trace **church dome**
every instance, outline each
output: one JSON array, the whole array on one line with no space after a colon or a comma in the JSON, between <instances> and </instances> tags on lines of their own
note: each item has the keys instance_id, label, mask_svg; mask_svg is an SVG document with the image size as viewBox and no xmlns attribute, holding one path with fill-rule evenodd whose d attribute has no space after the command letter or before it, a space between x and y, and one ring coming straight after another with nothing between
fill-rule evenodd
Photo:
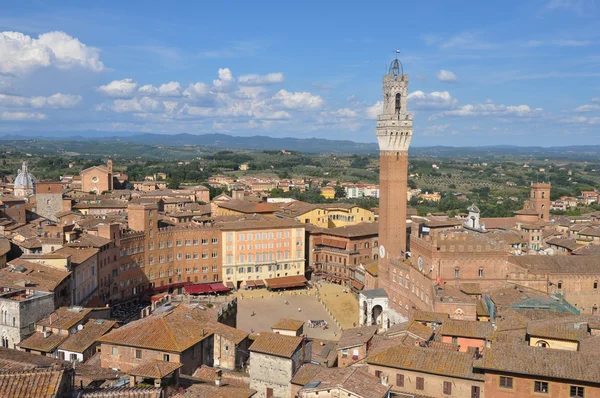
<instances>
[{"instance_id":1,"label":"church dome","mask_svg":"<svg viewBox=\"0 0 600 398\"><path fill-rule=\"evenodd\" d=\"M24 161L21 169L20 169L16 178L14 181L14 187L16 188L25 187L29 188L30 187L34 187L37 180L34 175L28 172L28 166L26 161Z\"/></svg>"}]
</instances>

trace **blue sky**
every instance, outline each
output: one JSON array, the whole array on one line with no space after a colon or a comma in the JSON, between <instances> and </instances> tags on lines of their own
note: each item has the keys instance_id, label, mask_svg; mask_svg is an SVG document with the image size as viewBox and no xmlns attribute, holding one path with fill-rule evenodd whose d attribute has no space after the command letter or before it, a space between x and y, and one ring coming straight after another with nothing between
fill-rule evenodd
<instances>
[{"instance_id":1,"label":"blue sky","mask_svg":"<svg viewBox=\"0 0 600 398\"><path fill-rule=\"evenodd\" d=\"M4 6L0 18L0 134L21 132L88 131L179 133L314 137L375 142L375 116L380 112L381 78L396 49L410 78L409 110L414 114L413 145L541 145L600 144L600 3L592 0L542 0L495 2L307 1L300 2L268 1L187 2L117 1L90 2L68 1L23 1Z\"/></svg>"}]
</instances>

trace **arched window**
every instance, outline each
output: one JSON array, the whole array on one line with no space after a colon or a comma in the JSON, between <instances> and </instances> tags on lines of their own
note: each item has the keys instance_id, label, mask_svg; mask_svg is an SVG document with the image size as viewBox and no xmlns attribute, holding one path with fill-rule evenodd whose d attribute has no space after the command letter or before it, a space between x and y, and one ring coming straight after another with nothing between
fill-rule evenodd
<instances>
[{"instance_id":1,"label":"arched window","mask_svg":"<svg viewBox=\"0 0 600 398\"><path fill-rule=\"evenodd\" d=\"M545 192L540 193L542 194L542 199L546 198L545 197Z\"/></svg>"},{"instance_id":2,"label":"arched window","mask_svg":"<svg viewBox=\"0 0 600 398\"><path fill-rule=\"evenodd\" d=\"M598 289L598 280L595 280L593 283L593 289L596 290Z\"/></svg>"},{"instance_id":3,"label":"arched window","mask_svg":"<svg viewBox=\"0 0 600 398\"><path fill-rule=\"evenodd\" d=\"M557 287L558 289L562 289L562 281L558 281L557 283Z\"/></svg>"},{"instance_id":4,"label":"arched window","mask_svg":"<svg viewBox=\"0 0 600 398\"><path fill-rule=\"evenodd\" d=\"M458 267L456 267L454 271L454 276L455 278L459 278L460 276L460 268Z\"/></svg>"},{"instance_id":5,"label":"arched window","mask_svg":"<svg viewBox=\"0 0 600 398\"><path fill-rule=\"evenodd\" d=\"M401 94L399 93L396 94L395 103L395 112L398 113L400 112L401 106Z\"/></svg>"},{"instance_id":6,"label":"arched window","mask_svg":"<svg viewBox=\"0 0 600 398\"><path fill-rule=\"evenodd\" d=\"M541 340L537 342L537 346L541 348L549 348L549 344L545 341Z\"/></svg>"},{"instance_id":7,"label":"arched window","mask_svg":"<svg viewBox=\"0 0 600 398\"><path fill-rule=\"evenodd\" d=\"M484 274L484 269L480 267L478 270L478 277L482 278Z\"/></svg>"}]
</instances>

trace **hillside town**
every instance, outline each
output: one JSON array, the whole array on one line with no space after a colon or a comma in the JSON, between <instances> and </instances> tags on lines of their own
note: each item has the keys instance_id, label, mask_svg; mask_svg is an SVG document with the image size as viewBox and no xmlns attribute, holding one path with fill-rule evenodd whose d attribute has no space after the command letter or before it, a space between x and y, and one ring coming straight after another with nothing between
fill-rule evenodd
<instances>
[{"instance_id":1,"label":"hillside town","mask_svg":"<svg viewBox=\"0 0 600 398\"><path fill-rule=\"evenodd\" d=\"M407 205L414 196L433 202L439 201L441 195L408 187L408 149L411 141L413 116L407 112L408 77L396 58L383 77L383 103L376 130L380 151L380 184L347 183L338 185L314 179L324 198L333 199L341 188L346 198L379 197L377 209L343 202L311 203L268 195L274 190L307 190L306 180L212 175L204 185L167 186L165 174L150 175L142 181L129 181L126 174L113 171L113 159L57 180L38 180L25 161L11 183L2 183L0 215L0 397L210 397L302 398L329 397L600 397L600 211L577 216L555 216L549 211L598 202L598 190L582 192L582 198L564 197L551 202L552 183L541 181L531 182L529 199L510 217L483 217L477 203L471 203L466 213L420 215ZM211 198L209 186L227 191Z\"/></svg>"}]
</instances>

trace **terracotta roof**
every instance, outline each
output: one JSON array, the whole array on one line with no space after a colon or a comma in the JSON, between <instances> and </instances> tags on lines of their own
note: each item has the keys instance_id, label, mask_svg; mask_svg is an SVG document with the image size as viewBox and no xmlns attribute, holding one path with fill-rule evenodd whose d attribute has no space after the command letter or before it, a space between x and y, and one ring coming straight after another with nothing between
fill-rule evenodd
<instances>
[{"instance_id":1,"label":"terracotta roof","mask_svg":"<svg viewBox=\"0 0 600 398\"><path fill-rule=\"evenodd\" d=\"M460 291L461 291L466 294L471 295L481 295L482 293L481 287L479 283L475 282L473 283L461 283L459 287Z\"/></svg>"},{"instance_id":2,"label":"terracotta roof","mask_svg":"<svg viewBox=\"0 0 600 398\"><path fill-rule=\"evenodd\" d=\"M227 221L222 218L217 218L215 226L224 231L246 230L263 229L288 228L304 228L304 224L299 223L295 220L283 219L271 217L260 217L246 216L237 218L233 221Z\"/></svg>"},{"instance_id":3,"label":"terracotta roof","mask_svg":"<svg viewBox=\"0 0 600 398\"><path fill-rule=\"evenodd\" d=\"M311 363L304 363L301 367L295 374L291 381L292 384L303 386L310 382L314 377L318 375L322 372L324 368L322 366Z\"/></svg>"},{"instance_id":4,"label":"terracotta roof","mask_svg":"<svg viewBox=\"0 0 600 398\"><path fill-rule=\"evenodd\" d=\"M297 320L288 318L282 318L275 324L270 328L272 329L276 329L293 331L297 331L304 326L304 321Z\"/></svg>"},{"instance_id":5,"label":"terracotta roof","mask_svg":"<svg viewBox=\"0 0 600 398\"><path fill-rule=\"evenodd\" d=\"M542 273L556 273L579 274L596 274L600 272L600 255L580 256L541 256L535 255L533 256L510 256L509 261L526 269L531 272Z\"/></svg>"},{"instance_id":6,"label":"terracotta roof","mask_svg":"<svg viewBox=\"0 0 600 398\"><path fill-rule=\"evenodd\" d=\"M14 288L21 288L25 287L39 291L53 292L55 288L59 285L66 279L70 277L71 273L65 270L59 269L46 265L20 259L10 260L7 267L0 270L0 286ZM19 270L26 269L22 272L17 270L19 266Z\"/></svg>"},{"instance_id":7,"label":"terracotta roof","mask_svg":"<svg viewBox=\"0 0 600 398\"><path fill-rule=\"evenodd\" d=\"M0 373L0 396L4 397L19 398L29 398L33 397L40 398L52 398L63 395L70 386L70 381L64 369L34 369L36 370Z\"/></svg>"},{"instance_id":8,"label":"terracotta roof","mask_svg":"<svg viewBox=\"0 0 600 398\"><path fill-rule=\"evenodd\" d=\"M579 232L579 235L586 236L596 237L600 237L600 228L594 228L590 227L585 229L584 229Z\"/></svg>"},{"instance_id":9,"label":"terracotta roof","mask_svg":"<svg viewBox=\"0 0 600 398\"><path fill-rule=\"evenodd\" d=\"M98 339L99 342L128 346L175 352L182 352L208 337L212 332L208 311L199 308L180 305L171 311L154 314L136 321L132 322L112 331Z\"/></svg>"},{"instance_id":10,"label":"terracotta roof","mask_svg":"<svg viewBox=\"0 0 600 398\"><path fill-rule=\"evenodd\" d=\"M420 372L476 380L484 380L483 374L475 374L472 367L473 361L473 356L469 353L430 348L416 347L412 347L401 345L389 349L368 357L366 363L376 365Z\"/></svg>"},{"instance_id":11,"label":"terracotta roof","mask_svg":"<svg viewBox=\"0 0 600 398\"><path fill-rule=\"evenodd\" d=\"M417 321L432 322L438 322L443 323L447 319L449 319L449 314L445 313L416 310L411 313L411 318Z\"/></svg>"},{"instance_id":12,"label":"terracotta roof","mask_svg":"<svg viewBox=\"0 0 600 398\"><path fill-rule=\"evenodd\" d=\"M313 363L318 363L326 367L332 367L336 365L337 359L337 343L332 341L313 339L311 339L311 359Z\"/></svg>"},{"instance_id":13,"label":"terracotta roof","mask_svg":"<svg viewBox=\"0 0 600 398\"><path fill-rule=\"evenodd\" d=\"M84 320L94 309L90 308L76 307L60 307L52 313L39 320L36 324L39 326L43 326L68 330Z\"/></svg>"},{"instance_id":14,"label":"terracotta roof","mask_svg":"<svg viewBox=\"0 0 600 398\"><path fill-rule=\"evenodd\" d=\"M406 322L397 324L386 330L385 335L389 336L393 336L403 334L409 334L417 338L424 340L429 340L433 335L433 329L420 323L419 321L414 320Z\"/></svg>"},{"instance_id":15,"label":"terracotta roof","mask_svg":"<svg viewBox=\"0 0 600 398\"><path fill-rule=\"evenodd\" d=\"M232 200L223 202L219 201L217 205L219 207L238 212L243 213L249 214L254 213L262 213L264 214L273 213L279 210L279 205L271 203L252 203L247 201L241 200L232 199Z\"/></svg>"},{"instance_id":16,"label":"terracotta roof","mask_svg":"<svg viewBox=\"0 0 600 398\"><path fill-rule=\"evenodd\" d=\"M354 225L352 225L334 228L325 229L321 231L322 234L327 235L350 238L362 237L367 236L374 236L378 234L378 222L362 222Z\"/></svg>"},{"instance_id":17,"label":"terracotta roof","mask_svg":"<svg viewBox=\"0 0 600 398\"><path fill-rule=\"evenodd\" d=\"M577 241L571 238L552 238L554 239L549 239L545 241L548 245L552 245L562 247L572 251L583 246L582 244L577 243Z\"/></svg>"},{"instance_id":18,"label":"terracotta roof","mask_svg":"<svg viewBox=\"0 0 600 398\"><path fill-rule=\"evenodd\" d=\"M538 214L537 210L533 209L522 209L514 212L514 214L521 215L538 215Z\"/></svg>"},{"instance_id":19,"label":"terracotta roof","mask_svg":"<svg viewBox=\"0 0 600 398\"><path fill-rule=\"evenodd\" d=\"M600 335L592 336L582 340L579 343L579 351L584 353L595 354L600 354Z\"/></svg>"},{"instance_id":20,"label":"terracotta roof","mask_svg":"<svg viewBox=\"0 0 600 398\"><path fill-rule=\"evenodd\" d=\"M302 343L303 338L299 336L289 336L271 333L261 333L255 340L249 349L249 351L282 357L291 358L294 353Z\"/></svg>"},{"instance_id":21,"label":"terracotta roof","mask_svg":"<svg viewBox=\"0 0 600 398\"><path fill-rule=\"evenodd\" d=\"M349 348L365 344L374 336L378 329L378 325L373 325L371 326L367 326L348 329L344 330L338 343L338 350Z\"/></svg>"},{"instance_id":22,"label":"terracotta roof","mask_svg":"<svg viewBox=\"0 0 600 398\"><path fill-rule=\"evenodd\" d=\"M28 352L0 347L0 370L32 369L38 367L50 367L48 366L58 367L69 366L67 362L55 358L29 353Z\"/></svg>"},{"instance_id":23,"label":"terracotta roof","mask_svg":"<svg viewBox=\"0 0 600 398\"><path fill-rule=\"evenodd\" d=\"M214 384L217 377L217 371L221 371L221 380L223 385L248 388L249 386L248 379L241 373L224 369L219 369L210 367L206 365L203 365L196 369L196 370L193 374L194 379L200 380L209 384Z\"/></svg>"},{"instance_id":24,"label":"terracotta roof","mask_svg":"<svg viewBox=\"0 0 600 398\"><path fill-rule=\"evenodd\" d=\"M501 217L497 218L480 218L480 223L484 225L487 230L499 229L503 230L507 230L512 228L516 225L517 221L516 217Z\"/></svg>"},{"instance_id":25,"label":"terracotta roof","mask_svg":"<svg viewBox=\"0 0 600 398\"><path fill-rule=\"evenodd\" d=\"M169 362L158 360L153 360L141 364L132 368L129 372L130 375L139 376L147 378L162 378L168 376L184 365L178 362Z\"/></svg>"},{"instance_id":26,"label":"terracotta roof","mask_svg":"<svg viewBox=\"0 0 600 398\"><path fill-rule=\"evenodd\" d=\"M464 337L480 339L484 339L492 334L494 330L492 323L488 322L472 321L449 319L444 321L440 330L440 335Z\"/></svg>"},{"instance_id":27,"label":"terracotta roof","mask_svg":"<svg viewBox=\"0 0 600 398\"><path fill-rule=\"evenodd\" d=\"M558 379L589 382L600 385L600 368L598 364L598 356L575 351L557 350L519 345L496 343L492 344L491 348L484 350L482 359L476 361L474 366L480 369L534 376L548 377L554 379Z\"/></svg>"},{"instance_id":28,"label":"terracotta roof","mask_svg":"<svg viewBox=\"0 0 600 398\"><path fill-rule=\"evenodd\" d=\"M358 368L352 367L347 368L337 368L325 369L310 381L319 384L314 387L310 386L306 386L300 391L318 391L340 389L348 392L348 395L364 398L381 398L386 397L391 386L386 386L380 383L378 378L363 371Z\"/></svg>"},{"instance_id":29,"label":"terracotta roof","mask_svg":"<svg viewBox=\"0 0 600 398\"><path fill-rule=\"evenodd\" d=\"M582 322L569 320L569 318L564 318L560 320L554 319L530 322L527 326L527 333L531 336L572 341L580 341L590 336L587 322Z\"/></svg>"},{"instance_id":30,"label":"terracotta roof","mask_svg":"<svg viewBox=\"0 0 600 398\"><path fill-rule=\"evenodd\" d=\"M371 262L362 263L364 267L366 272L367 272L373 276L378 276L378 261L369 261Z\"/></svg>"},{"instance_id":31,"label":"terracotta roof","mask_svg":"<svg viewBox=\"0 0 600 398\"><path fill-rule=\"evenodd\" d=\"M72 264L77 265L82 263L86 261L94 256L98 253L98 249L94 248L82 248L68 247L64 247L53 252L56 254L66 255L70 255Z\"/></svg>"},{"instance_id":32,"label":"terracotta roof","mask_svg":"<svg viewBox=\"0 0 600 398\"><path fill-rule=\"evenodd\" d=\"M69 338L69 334L60 334L50 333L46 338L42 332L35 332L30 336L16 345L22 349L27 349L48 353L52 352L62 343Z\"/></svg>"},{"instance_id":33,"label":"terracotta roof","mask_svg":"<svg viewBox=\"0 0 600 398\"><path fill-rule=\"evenodd\" d=\"M95 235L85 233L81 235L76 240L68 244L69 247L87 247L100 248L112 242L112 240L110 239Z\"/></svg>"},{"instance_id":34,"label":"terracotta roof","mask_svg":"<svg viewBox=\"0 0 600 398\"><path fill-rule=\"evenodd\" d=\"M96 319L98 320L90 320L84 325L82 330L70 335L68 339L59 346L58 348L62 350L82 353L92 345L96 340L98 338L102 336L116 326L117 322L108 320Z\"/></svg>"},{"instance_id":35,"label":"terracotta roof","mask_svg":"<svg viewBox=\"0 0 600 398\"><path fill-rule=\"evenodd\" d=\"M225 385L218 387L213 384L195 384L187 388L183 393L179 393L173 396L173 398L249 398L255 395L256 391L248 388L231 386Z\"/></svg>"},{"instance_id":36,"label":"terracotta roof","mask_svg":"<svg viewBox=\"0 0 600 398\"><path fill-rule=\"evenodd\" d=\"M584 246L577 249L573 251L573 254L580 255L587 255L600 256L600 245L596 244L591 244Z\"/></svg>"}]
</instances>

